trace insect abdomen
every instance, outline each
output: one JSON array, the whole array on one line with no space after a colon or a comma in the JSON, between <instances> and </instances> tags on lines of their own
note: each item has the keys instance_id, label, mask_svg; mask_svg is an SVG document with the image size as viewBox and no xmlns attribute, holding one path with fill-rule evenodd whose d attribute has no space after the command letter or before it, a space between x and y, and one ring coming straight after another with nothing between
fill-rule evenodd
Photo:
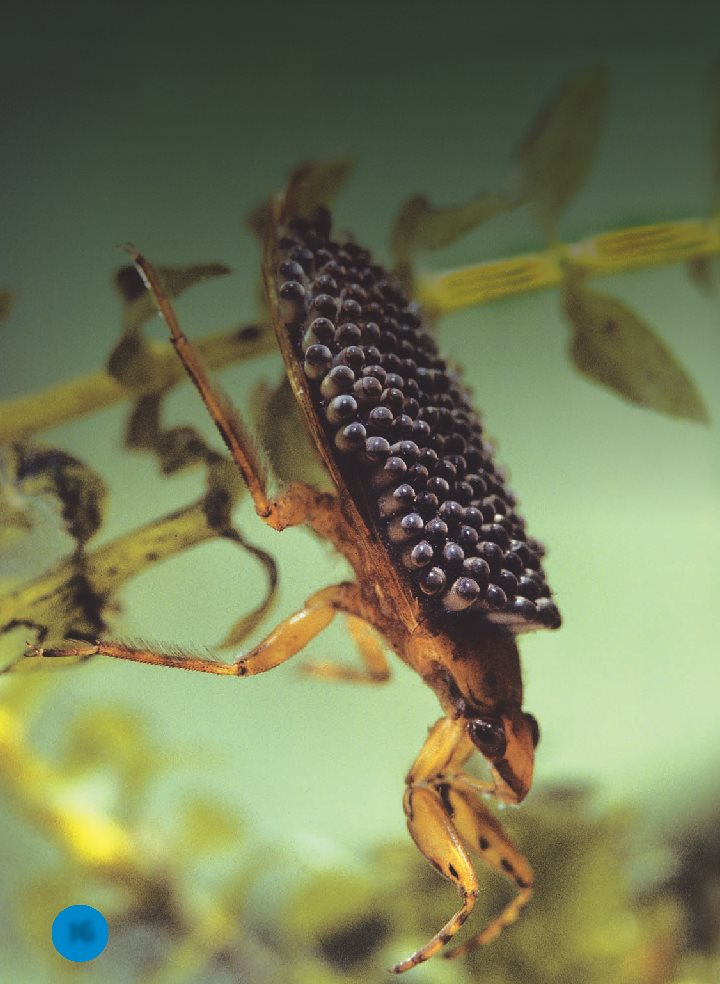
<instances>
[{"instance_id":1,"label":"insect abdomen","mask_svg":"<svg viewBox=\"0 0 720 984\"><path fill-rule=\"evenodd\" d=\"M542 545L528 536L514 496L493 459L493 450L484 437L481 419L459 377L439 355L434 339L420 309L382 267L373 263L370 253L350 240L332 240L329 213L320 208L311 220L293 219L279 240L278 297L281 318L308 383L312 405L331 455L368 522L381 532L388 551L426 610L436 615L472 611L516 630L558 626L561 620L542 569Z\"/></svg>"}]
</instances>

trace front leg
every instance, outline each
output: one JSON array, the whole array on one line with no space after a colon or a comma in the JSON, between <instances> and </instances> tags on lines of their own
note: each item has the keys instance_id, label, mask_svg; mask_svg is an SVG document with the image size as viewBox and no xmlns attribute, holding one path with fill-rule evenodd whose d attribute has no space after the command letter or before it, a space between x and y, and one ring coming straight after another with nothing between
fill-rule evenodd
<instances>
[{"instance_id":1,"label":"front leg","mask_svg":"<svg viewBox=\"0 0 720 984\"><path fill-rule=\"evenodd\" d=\"M502 912L482 930L465 943L444 954L445 958L455 958L468 952L476 946L490 943L497 938L504 929L516 921L532 896L533 886L533 871L527 860L505 835L499 821L485 806L477 790L465 782L460 774L448 781L441 791L441 797L449 816L465 844L476 852L483 862L513 882L518 891Z\"/></svg>"},{"instance_id":2,"label":"front leg","mask_svg":"<svg viewBox=\"0 0 720 984\"><path fill-rule=\"evenodd\" d=\"M513 881L519 890L517 895L493 921L472 939L444 955L449 958L461 955L478 945L489 943L506 927L516 920L532 895L533 872L525 858L506 837L498 820L484 805L483 798L492 788L463 773L461 767L473 751L465 720L444 718L435 723L408 776L404 804L410 833L419 849L437 870L456 885L463 900L462 907L432 939L408 958L392 968L394 973L401 973L430 958L452 939L470 914L478 894L477 878L469 857L469 851L476 853L486 864Z\"/></svg>"},{"instance_id":3,"label":"front leg","mask_svg":"<svg viewBox=\"0 0 720 984\"><path fill-rule=\"evenodd\" d=\"M80 661L96 655L101 655L148 664L219 675L250 676L272 669L298 653L328 626L338 611L354 612L357 601L357 591L354 584L344 583L321 590L309 598L302 608L284 620L245 656L240 657L231 664L173 651L166 651L132 646L119 642L100 640L94 643L83 643L51 649L31 647L26 657L57 658Z\"/></svg>"},{"instance_id":4,"label":"front leg","mask_svg":"<svg viewBox=\"0 0 720 984\"><path fill-rule=\"evenodd\" d=\"M462 899L462 906L442 928L422 947L406 959L391 968L394 973L402 973L429 959L450 941L464 923L472 910L478 894L478 882L466 849L443 802L437 780L456 759L466 733L464 723L444 718L435 724L408 775L404 803L408 829L417 847L437 871L455 884Z\"/></svg>"}]
</instances>

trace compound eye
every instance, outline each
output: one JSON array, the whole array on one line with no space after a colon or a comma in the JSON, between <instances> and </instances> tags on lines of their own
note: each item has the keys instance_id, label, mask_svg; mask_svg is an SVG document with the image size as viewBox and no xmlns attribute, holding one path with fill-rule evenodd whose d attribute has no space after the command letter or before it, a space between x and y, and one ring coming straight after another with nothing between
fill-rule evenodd
<instances>
[{"instance_id":1,"label":"compound eye","mask_svg":"<svg viewBox=\"0 0 720 984\"><path fill-rule=\"evenodd\" d=\"M540 739L540 731L538 723L534 716L525 712L524 716L530 732L533 748L536 748Z\"/></svg>"},{"instance_id":2,"label":"compound eye","mask_svg":"<svg viewBox=\"0 0 720 984\"><path fill-rule=\"evenodd\" d=\"M485 757L493 760L501 758L506 750L506 738L503 724L500 719L491 717L482 717L469 720L468 732L472 741Z\"/></svg>"}]
</instances>

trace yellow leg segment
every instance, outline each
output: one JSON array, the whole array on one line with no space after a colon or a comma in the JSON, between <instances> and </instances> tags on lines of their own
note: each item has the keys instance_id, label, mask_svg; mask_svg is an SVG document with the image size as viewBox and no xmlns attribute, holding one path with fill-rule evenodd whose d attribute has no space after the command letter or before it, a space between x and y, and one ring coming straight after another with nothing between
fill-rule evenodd
<instances>
[{"instance_id":1,"label":"yellow leg segment","mask_svg":"<svg viewBox=\"0 0 720 984\"><path fill-rule=\"evenodd\" d=\"M489 787L462 773L461 768L475 748L467 735L466 721L443 718L434 725L408 775L404 805L410 833L421 852L442 875L455 883L463 900L463 906L432 939L408 958L391 969L396 973L401 973L430 958L452 939L470 914L478 894L478 883L468 852L473 851L488 865L515 883L519 893L486 928L466 943L445 954L449 957L456 957L479 945L491 942L507 926L516 920L532 894L533 873L527 861L505 836L498 820L484 805L482 795Z\"/></svg>"},{"instance_id":2,"label":"yellow leg segment","mask_svg":"<svg viewBox=\"0 0 720 984\"><path fill-rule=\"evenodd\" d=\"M476 876L466 851L453 825L446 814L439 796L433 789L425 786L410 786L405 793L404 805L409 831L418 848L437 870L456 885L462 898L462 906L442 928L422 947L406 959L391 968L394 973L402 973L431 958L456 934L471 912L478 894L478 885Z\"/></svg>"},{"instance_id":3,"label":"yellow leg segment","mask_svg":"<svg viewBox=\"0 0 720 984\"><path fill-rule=\"evenodd\" d=\"M346 618L348 627L364 665L363 670L346 667L330 661L317 661L305 664L301 668L304 672L323 680L342 681L375 684L386 682L390 675L389 668L382 645L376 633L365 620L357 616L348 614Z\"/></svg>"},{"instance_id":4,"label":"yellow leg segment","mask_svg":"<svg viewBox=\"0 0 720 984\"><path fill-rule=\"evenodd\" d=\"M452 822L465 844L476 852L485 863L515 883L518 893L495 919L479 933L460 946L444 954L448 958L454 958L468 952L476 946L490 943L498 937L502 930L516 921L532 896L533 871L526 859L505 835L498 820L486 807L475 790L463 786L462 777L449 781L443 792L443 801L451 812Z\"/></svg>"},{"instance_id":5,"label":"yellow leg segment","mask_svg":"<svg viewBox=\"0 0 720 984\"><path fill-rule=\"evenodd\" d=\"M246 655L229 664L181 653L134 647L121 643L109 641L71 645L55 649L32 648L27 655L51 658L72 658L80 660L97 655L103 655L148 664L219 675L250 676L272 669L298 653L331 622L338 610L345 610L352 605L355 585L341 584L323 590L312 596L300 610L278 624L272 632Z\"/></svg>"},{"instance_id":6,"label":"yellow leg segment","mask_svg":"<svg viewBox=\"0 0 720 984\"><path fill-rule=\"evenodd\" d=\"M433 725L421 750L406 778L407 785L430 781L440 776L456 773L469 756L474 748L467 734L465 721L442 718Z\"/></svg>"}]
</instances>

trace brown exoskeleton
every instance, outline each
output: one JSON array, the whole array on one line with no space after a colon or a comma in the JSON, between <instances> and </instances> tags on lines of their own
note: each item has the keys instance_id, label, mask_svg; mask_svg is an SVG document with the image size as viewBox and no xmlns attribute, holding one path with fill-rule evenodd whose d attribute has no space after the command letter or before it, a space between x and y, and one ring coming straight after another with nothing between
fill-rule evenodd
<instances>
[{"instance_id":1,"label":"brown exoskeleton","mask_svg":"<svg viewBox=\"0 0 720 984\"><path fill-rule=\"evenodd\" d=\"M490 941L515 920L531 896L533 875L529 864L505 836L484 798L519 804L530 788L539 733L535 719L524 711L517 633L561 622L542 569L540 544L529 538L462 383L441 358L420 311L368 253L349 240L332 240L329 213L321 207L308 216L292 214L291 194L272 204L263 268L271 314L290 383L337 494L326 494L298 482L271 499L262 462L239 416L208 377L182 330L152 266L138 254L132 256L169 328L173 344L243 476L258 515L276 531L304 523L332 543L352 567L357 580L319 590L247 654L230 664L101 640L36 654L86 657L99 654L145 663L232 676L247 676L273 669L300 651L342 611L364 663L362 672L325 663L310 665L311 672L326 678L383 682L390 674L378 636L436 692L443 711L407 776L404 807L411 836L429 862L456 885L463 904L434 937L391 970L400 974L433 956L454 937L471 912L479 890L470 852L513 881L519 890L513 900L482 932L445 955L453 956ZM481 782L464 771L465 762L478 749L489 763L492 781Z\"/></svg>"}]
</instances>

